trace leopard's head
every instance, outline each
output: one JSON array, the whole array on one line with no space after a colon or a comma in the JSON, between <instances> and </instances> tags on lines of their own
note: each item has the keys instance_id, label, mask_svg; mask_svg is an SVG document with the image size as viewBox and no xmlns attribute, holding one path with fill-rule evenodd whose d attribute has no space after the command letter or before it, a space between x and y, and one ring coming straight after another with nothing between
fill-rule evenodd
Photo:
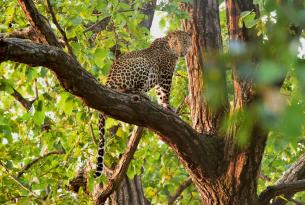
<instances>
[{"instance_id":1,"label":"leopard's head","mask_svg":"<svg viewBox=\"0 0 305 205\"><path fill-rule=\"evenodd\" d=\"M185 56L190 49L191 47L191 35L188 33L184 31L175 31L167 34L167 39L170 51L174 53L176 55L180 57L181 57Z\"/></svg>"}]
</instances>

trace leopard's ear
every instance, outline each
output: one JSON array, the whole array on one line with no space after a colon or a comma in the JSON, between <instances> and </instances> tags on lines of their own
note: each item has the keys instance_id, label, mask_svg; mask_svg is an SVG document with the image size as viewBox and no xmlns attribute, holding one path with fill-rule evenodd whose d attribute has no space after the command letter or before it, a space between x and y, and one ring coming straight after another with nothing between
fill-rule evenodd
<instances>
[{"instance_id":1,"label":"leopard's ear","mask_svg":"<svg viewBox=\"0 0 305 205\"><path fill-rule=\"evenodd\" d=\"M166 36L170 38L171 37L175 35L175 31L171 31L169 32L168 32Z\"/></svg>"}]
</instances>

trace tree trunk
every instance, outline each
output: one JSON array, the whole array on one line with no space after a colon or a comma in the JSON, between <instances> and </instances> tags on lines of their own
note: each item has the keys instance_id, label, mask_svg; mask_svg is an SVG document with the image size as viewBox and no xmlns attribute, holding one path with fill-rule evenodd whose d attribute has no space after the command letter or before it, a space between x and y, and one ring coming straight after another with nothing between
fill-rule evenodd
<instances>
[{"instance_id":1,"label":"tree trunk","mask_svg":"<svg viewBox=\"0 0 305 205\"><path fill-rule=\"evenodd\" d=\"M224 134L219 132L219 123L224 115L229 109L227 97L226 76L226 72L217 61L216 53L221 51L222 47L220 30L218 4L217 0L193 0L192 4L182 3L182 8L190 13L190 18L182 24L186 30L192 32L192 37L193 45L192 50L187 57L189 81L190 103L191 113L193 122L193 126L199 133L217 134L218 137ZM203 204L208 205L258 205L257 188L257 179L259 167L263 153L266 138L266 134L258 127L253 128L250 139L249 146L242 149L237 146L234 140L239 127L234 127L224 136L218 138L223 141L224 147L219 143L218 149L222 149L224 159L217 167L217 173L213 176L206 176L200 182L197 176L191 175L193 180L201 195ZM233 0L226 1L230 37L237 35L239 40L245 40L249 38L246 28L239 29L237 23L239 18L240 12L253 8L252 2L243 0L242 5ZM240 107L240 102L244 101L244 96L235 91L235 106ZM251 84L247 82L247 85L240 91L246 93L245 97L249 97L250 89ZM212 98L217 98L217 107L211 105L216 103L210 99L212 94ZM216 92L212 90L215 86L219 86ZM239 84L235 84L236 89L240 87ZM237 29L238 34L235 34L235 29ZM214 76L219 76L216 80ZM255 136L255 141L251 138Z\"/></svg>"},{"instance_id":2,"label":"tree trunk","mask_svg":"<svg viewBox=\"0 0 305 205\"><path fill-rule=\"evenodd\" d=\"M198 132L202 133L215 134L219 127L219 121L228 107L226 81L226 77L225 70L216 67L216 55L222 48L222 42L219 19L218 2L215 0L194 0L192 5L188 3L181 4L183 10L187 11L190 15L190 19L183 22L184 29L192 34L192 49L187 56L188 72L191 114L192 118L193 126ZM212 80L208 77L214 77L211 75L218 75L217 79ZM206 59L209 59L208 65ZM216 88L219 92L215 92Z\"/></svg>"},{"instance_id":3,"label":"tree trunk","mask_svg":"<svg viewBox=\"0 0 305 205\"><path fill-rule=\"evenodd\" d=\"M119 187L108 199L106 203L108 205L150 205L150 202L145 198L142 185L141 177L137 175L132 179L129 179L125 174L125 176Z\"/></svg>"}]
</instances>

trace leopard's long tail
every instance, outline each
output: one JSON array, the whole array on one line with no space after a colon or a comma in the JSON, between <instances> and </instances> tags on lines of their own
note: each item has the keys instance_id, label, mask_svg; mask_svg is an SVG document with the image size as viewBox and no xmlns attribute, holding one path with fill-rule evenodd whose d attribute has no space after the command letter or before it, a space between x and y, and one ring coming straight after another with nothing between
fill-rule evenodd
<instances>
[{"instance_id":1,"label":"leopard's long tail","mask_svg":"<svg viewBox=\"0 0 305 205\"><path fill-rule=\"evenodd\" d=\"M96 168L95 177L98 177L102 174L104 165L104 159L105 135L105 122L107 117L104 113L100 112L98 118L98 125L99 133L98 150L97 163Z\"/></svg>"}]
</instances>

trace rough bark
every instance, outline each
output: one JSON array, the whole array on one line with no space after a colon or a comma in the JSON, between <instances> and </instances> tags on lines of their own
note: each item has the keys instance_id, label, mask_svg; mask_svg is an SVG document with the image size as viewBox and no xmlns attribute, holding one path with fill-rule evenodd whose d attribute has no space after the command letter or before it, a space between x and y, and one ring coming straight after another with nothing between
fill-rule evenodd
<instances>
[{"instance_id":1,"label":"rough bark","mask_svg":"<svg viewBox=\"0 0 305 205\"><path fill-rule=\"evenodd\" d=\"M256 37L249 28L248 30L245 26L239 27L239 21L241 12L246 11L251 11L255 12L258 17L259 13L258 7L254 5L252 0L239 1L231 0L226 0L227 24L229 35L230 40L230 44L235 43L235 44L250 43L254 41ZM253 73L249 70L245 71L237 66L242 63L243 58L240 58L241 62L236 62L232 69L233 75L234 97L234 109L237 110L243 107L250 102L255 94L252 81ZM255 66L255 62L253 62L252 66L254 71Z\"/></svg>"},{"instance_id":2,"label":"rough bark","mask_svg":"<svg viewBox=\"0 0 305 205\"><path fill-rule=\"evenodd\" d=\"M106 205L150 205L150 202L144 197L144 193L142 184L141 177L137 175L132 179L130 179L125 175L122 182L118 188L111 196L108 200L107 199Z\"/></svg>"},{"instance_id":3,"label":"rough bark","mask_svg":"<svg viewBox=\"0 0 305 205\"><path fill-rule=\"evenodd\" d=\"M42 15L40 14L34 4L31 0L18 0L18 2L23 11L30 23L32 27L38 35L36 36L39 38L39 42L48 43L46 44L52 45L57 47L61 47L61 45L55 35L53 31L50 27L46 22Z\"/></svg>"},{"instance_id":4,"label":"rough bark","mask_svg":"<svg viewBox=\"0 0 305 205\"><path fill-rule=\"evenodd\" d=\"M7 33L7 34L0 33L0 37L15 38L28 39L34 42L39 43L44 43L41 39L40 35L37 33L33 27L30 26L19 30L16 30L11 33Z\"/></svg>"},{"instance_id":5,"label":"rough bark","mask_svg":"<svg viewBox=\"0 0 305 205\"><path fill-rule=\"evenodd\" d=\"M227 157L228 167L225 178L229 182L232 192L236 194L230 198L232 204L258 204L257 189L257 181L259 173L259 169L265 146L268 132L263 130L255 116L251 116L253 117L252 127L249 136L249 143L243 147L239 147L236 143L235 138L242 123L242 118L231 128L229 133L225 138L225 154ZM237 25L242 11L254 11L258 16L258 10L251 0L242 1L226 0L227 21L230 43L238 43L245 44L246 46L255 41L255 37L251 35L251 31L244 26L241 28ZM253 76L247 72L247 76L242 75L238 67L238 62L233 62L232 72L233 74L234 98L233 110L238 112L240 108L243 108L253 100L255 95L253 83L251 77ZM252 62L253 70L256 62ZM251 62L251 58L246 60Z\"/></svg>"},{"instance_id":6,"label":"rough bark","mask_svg":"<svg viewBox=\"0 0 305 205\"><path fill-rule=\"evenodd\" d=\"M221 51L221 41L219 25L218 8L217 1L198 1L194 0L192 5L188 4L184 4L184 9L191 13L191 18L183 24L185 29L193 32L193 48L187 59L188 61L189 85L193 126L200 132L217 133L219 122L224 113L228 110L226 90L226 84L222 84L222 95L218 97L221 103L218 110L213 110L210 106L209 102L203 93L209 93L209 69L213 69L213 63L215 63L215 52ZM202 197L204 204L214 205L219 204L229 205L238 204L254 205L258 204L258 198L256 193L258 172L265 145L266 135L259 126L254 125L248 146L242 148L237 145L234 137L237 133L238 127L231 128L223 138L225 146L224 153L224 162L216 169L221 173L218 177L207 178L199 184L194 180L197 187ZM236 34L239 40L247 43L250 39L247 28L240 29L237 24L241 12L253 7L252 1L235 1L226 1L229 33L231 39L237 39ZM239 106L238 103L244 101L243 94L247 96L251 91L250 87L251 83L247 78L241 83L237 74L233 79L239 84L235 84L235 106ZM225 82L225 71L218 68L218 72L224 77L220 78ZM243 82L246 86L240 86ZM219 65L214 67L220 67Z\"/></svg>"},{"instance_id":7,"label":"rough bark","mask_svg":"<svg viewBox=\"0 0 305 205\"><path fill-rule=\"evenodd\" d=\"M193 126L198 132L203 133L215 134L219 127L219 123L224 113L228 110L228 106L226 82L226 75L224 70L216 66L216 55L222 48L222 43L219 18L218 3L216 0L194 0L193 4L187 3L181 4L182 9L186 11L190 14L190 19L183 22L184 29L192 34L192 49L187 56L189 86L190 104ZM219 78L214 83L219 85L219 89L217 92L213 91L213 87L209 87L209 76L218 74ZM215 103L210 103L211 99L216 99Z\"/></svg>"}]
</instances>

